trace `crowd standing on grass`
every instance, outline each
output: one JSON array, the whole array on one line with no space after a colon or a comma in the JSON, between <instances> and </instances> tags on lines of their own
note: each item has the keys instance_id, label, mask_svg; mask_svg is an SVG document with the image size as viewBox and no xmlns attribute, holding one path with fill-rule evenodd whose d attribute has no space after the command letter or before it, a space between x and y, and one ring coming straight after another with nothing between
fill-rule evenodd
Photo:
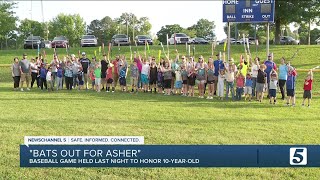
<instances>
[{"instance_id":1,"label":"crowd standing on grass","mask_svg":"<svg viewBox=\"0 0 320 180\"><path fill-rule=\"evenodd\" d=\"M192 57L181 56L181 60L178 53L174 60L166 60L162 57L157 64L155 57L143 57L134 52L134 58L128 62L124 55L117 55L115 59L110 61L105 53L100 61L93 57L91 61L87 57L85 52L82 52L81 57L77 57L73 54L68 57L64 57L61 59L55 54L49 64L45 62L43 56L32 58L30 63L27 58L27 54L23 54L22 59L15 57L11 68L12 72L14 91L29 91L36 86L43 91L59 91L65 88L70 91L74 89L81 90L93 90L99 92L104 91L114 93L119 82L121 92L139 93L155 93L167 95L178 95L191 97L195 97L195 87L197 84L198 98L204 98L207 91L207 99L213 99L215 95L219 100L224 100L241 101L243 96L245 101L250 101L254 100L262 102L264 97L264 93L267 93L270 104L276 104L277 100L277 89L280 88L281 95L281 99L285 101L285 94L287 97L286 106L295 106L295 94L297 73L294 67L290 66L290 62L286 63L284 58L281 58L281 64L278 70L276 64L273 60L273 54L268 55L268 58L263 63L258 56L253 60L240 57L240 62L237 66L231 57L227 62L221 59L221 55L217 53L215 61L211 56L206 63L203 56L199 56L197 61ZM303 107L307 99L309 108L311 102L312 94L313 73L310 69L304 82ZM128 71L130 74L128 78Z\"/></svg>"}]
</instances>

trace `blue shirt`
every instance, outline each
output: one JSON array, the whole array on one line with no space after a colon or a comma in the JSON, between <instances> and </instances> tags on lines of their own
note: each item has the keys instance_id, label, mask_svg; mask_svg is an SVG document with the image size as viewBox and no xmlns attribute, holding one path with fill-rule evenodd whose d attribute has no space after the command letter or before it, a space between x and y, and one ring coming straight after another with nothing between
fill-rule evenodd
<instances>
[{"instance_id":1,"label":"blue shirt","mask_svg":"<svg viewBox=\"0 0 320 180\"><path fill-rule=\"evenodd\" d=\"M268 76L266 77L268 77L273 68L274 68L275 64L274 62L267 60L263 63L266 65L265 73L266 72Z\"/></svg>"},{"instance_id":2,"label":"blue shirt","mask_svg":"<svg viewBox=\"0 0 320 180\"><path fill-rule=\"evenodd\" d=\"M282 80L287 80L288 73L288 69L287 65L280 65L279 70L279 79Z\"/></svg>"},{"instance_id":3,"label":"blue shirt","mask_svg":"<svg viewBox=\"0 0 320 180\"><path fill-rule=\"evenodd\" d=\"M45 68L41 67L40 72L40 78L46 79L47 70Z\"/></svg>"},{"instance_id":4,"label":"blue shirt","mask_svg":"<svg viewBox=\"0 0 320 180\"><path fill-rule=\"evenodd\" d=\"M253 82L252 79L253 78L246 78L245 86L248 87L252 87Z\"/></svg>"},{"instance_id":5,"label":"blue shirt","mask_svg":"<svg viewBox=\"0 0 320 180\"><path fill-rule=\"evenodd\" d=\"M63 72L62 68L58 68L57 73L57 77L62 78L63 76Z\"/></svg>"},{"instance_id":6,"label":"blue shirt","mask_svg":"<svg viewBox=\"0 0 320 180\"><path fill-rule=\"evenodd\" d=\"M224 65L222 60L215 60L213 63L215 68L214 71L215 69L214 75L217 76L219 75L219 71L220 69L224 69Z\"/></svg>"},{"instance_id":7,"label":"blue shirt","mask_svg":"<svg viewBox=\"0 0 320 180\"><path fill-rule=\"evenodd\" d=\"M128 67L124 66L120 69L119 77L126 77L126 72L127 68Z\"/></svg>"},{"instance_id":8,"label":"blue shirt","mask_svg":"<svg viewBox=\"0 0 320 180\"><path fill-rule=\"evenodd\" d=\"M287 79L286 84L286 88L289 89L295 89L295 84L296 76L293 75L289 73Z\"/></svg>"}]
</instances>

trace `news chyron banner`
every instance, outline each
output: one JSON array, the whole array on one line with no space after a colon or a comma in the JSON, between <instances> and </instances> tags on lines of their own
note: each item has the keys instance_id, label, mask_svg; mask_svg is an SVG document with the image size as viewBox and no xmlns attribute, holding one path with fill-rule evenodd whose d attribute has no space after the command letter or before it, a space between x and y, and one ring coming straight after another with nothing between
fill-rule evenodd
<instances>
[{"instance_id":1,"label":"news chyron banner","mask_svg":"<svg viewBox=\"0 0 320 180\"><path fill-rule=\"evenodd\" d=\"M73 136L62 137L57 135L56 137L25 137L25 144L20 146L20 167L320 167L320 146L316 145L219 145L144 145L144 137L140 136L95 136L91 137Z\"/></svg>"}]
</instances>

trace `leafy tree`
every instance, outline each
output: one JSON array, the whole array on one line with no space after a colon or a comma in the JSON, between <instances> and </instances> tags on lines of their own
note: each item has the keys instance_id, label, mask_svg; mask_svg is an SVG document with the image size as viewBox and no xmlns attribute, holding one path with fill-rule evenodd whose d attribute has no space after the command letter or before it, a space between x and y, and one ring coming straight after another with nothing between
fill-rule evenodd
<instances>
[{"instance_id":1,"label":"leafy tree","mask_svg":"<svg viewBox=\"0 0 320 180\"><path fill-rule=\"evenodd\" d=\"M213 31L215 28L215 26L214 21L210 21L206 19L200 19L196 24L188 28L188 30L195 30L196 32L196 36L199 37L204 37L204 38L208 36L210 37L214 37L214 35Z\"/></svg>"},{"instance_id":2,"label":"leafy tree","mask_svg":"<svg viewBox=\"0 0 320 180\"><path fill-rule=\"evenodd\" d=\"M21 20L20 23L18 30L19 33L21 38L24 39L25 39L32 34L32 35L37 36L39 36L43 38L44 36L45 24L41 23L40 22L27 19L23 19L25 20Z\"/></svg>"},{"instance_id":3,"label":"leafy tree","mask_svg":"<svg viewBox=\"0 0 320 180\"><path fill-rule=\"evenodd\" d=\"M172 34L181 32L184 29L178 24L174 24L172 25L166 25L161 27L160 31L158 31L156 35L157 35L158 39L160 42L165 43L167 42L166 36L168 33L169 38L170 38Z\"/></svg>"},{"instance_id":4,"label":"leafy tree","mask_svg":"<svg viewBox=\"0 0 320 180\"><path fill-rule=\"evenodd\" d=\"M49 36L52 40L55 36L59 36L62 35L69 39L69 42L72 46L80 44L80 40L81 36L85 34L85 28L86 26L84 21L82 17L81 18L79 14L72 15L60 14L59 15L49 22L49 29L50 33Z\"/></svg>"},{"instance_id":5,"label":"leafy tree","mask_svg":"<svg viewBox=\"0 0 320 180\"><path fill-rule=\"evenodd\" d=\"M0 1L0 28L0 34L1 48L2 46L3 41L5 41L7 45L7 40L16 32L13 32L17 29L16 26L16 22L18 19L13 11L13 10L15 7L13 6L17 4L13 2L2 1L1 3Z\"/></svg>"},{"instance_id":6,"label":"leafy tree","mask_svg":"<svg viewBox=\"0 0 320 180\"><path fill-rule=\"evenodd\" d=\"M299 13L299 19L297 19L297 22L301 24L307 24L308 28L307 30L308 36L308 43L310 46L311 40L311 25L314 24L320 24L320 19L319 15L320 9L320 2L317 0L311 0L309 1L299 1L299 5L300 9L302 9Z\"/></svg>"}]
</instances>

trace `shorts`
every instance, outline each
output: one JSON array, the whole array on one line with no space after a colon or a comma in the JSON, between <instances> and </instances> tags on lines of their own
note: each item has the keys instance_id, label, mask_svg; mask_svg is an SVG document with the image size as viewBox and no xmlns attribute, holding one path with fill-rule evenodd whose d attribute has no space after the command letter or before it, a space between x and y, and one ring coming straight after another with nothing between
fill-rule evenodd
<instances>
[{"instance_id":1,"label":"shorts","mask_svg":"<svg viewBox=\"0 0 320 180\"><path fill-rule=\"evenodd\" d=\"M116 83L119 79L119 75L114 73L113 75L113 79Z\"/></svg>"},{"instance_id":2,"label":"shorts","mask_svg":"<svg viewBox=\"0 0 320 180\"><path fill-rule=\"evenodd\" d=\"M207 81L207 84L214 84L215 81L213 80L211 81Z\"/></svg>"},{"instance_id":3,"label":"shorts","mask_svg":"<svg viewBox=\"0 0 320 180\"><path fill-rule=\"evenodd\" d=\"M293 89L287 89L287 96L291 96L291 97L295 96L295 90Z\"/></svg>"},{"instance_id":4,"label":"shorts","mask_svg":"<svg viewBox=\"0 0 320 180\"><path fill-rule=\"evenodd\" d=\"M188 80L188 85L191 86L195 86L195 77L189 77Z\"/></svg>"},{"instance_id":5,"label":"shorts","mask_svg":"<svg viewBox=\"0 0 320 180\"><path fill-rule=\"evenodd\" d=\"M157 81L157 85L159 89L160 88L164 87L164 82L162 81Z\"/></svg>"},{"instance_id":6,"label":"shorts","mask_svg":"<svg viewBox=\"0 0 320 180\"><path fill-rule=\"evenodd\" d=\"M114 79L111 78L107 79L107 83L110 84L114 83L113 82L113 80Z\"/></svg>"},{"instance_id":7,"label":"shorts","mask_svg":"<svg viewBox=\"0 0 320 180\"><path fill-rule=\"evenodd\" d=\"M95 86L95 80L92 80L92 86Z\"/></svg>"},{"instance_id":8,"label":"shorts","mask_svg":"<svg viewBox=\"0 0 320 180\"><path fill-rule=\"evenodd\" d=\"M124 77L120 77L119 80L120 86L126 86L126 78Z\"/></svg>"},{"instance_id":9,"label":"shorts","mask_svg":"<svg viewBox=\"0 0 320 180\"><path fill-rule=\"evenodd\" d=\"M182 83L183 85L187 85L188 84L188 80L183 80Z\"/></svg>"},{"instance_id":10,"label":"shorts","mask_svg":"<svg viewBox=\"0 0 320 180\"><path fill-rule=\"evenodd\" d=\"M196 84L205 84L206 81L204 80L196 80L199 82Z\"/></svg>"},{"instance_id":11,"label":"shorts","mask_svg":"<svg viewBox=\"0 0 320 180\"><path fill-rule=\"evenodd\" d=\"M175 88L177 89L181 89L182 87L182 81L176 81L175 84Z\"/></svg>"},{"instance_id":12,"label":"shorts","mask_svg":"<svg viewBox=\"0 0 320 180\"><path fill-rule=\"evenodd\" d=\"M101 78L95 78L95 85L100 85L101 83Z\"/></svg>"},{"instance_id":13,"label":"shorts","mask_svg":"<svg viewBox=\"0 0 320 180\"><path fill-rule=\"evenodd\" d=\"M130 79L131 85L136 86L137 86L138 82L138 78L136 77L130 77Z\"/></svg>"},{"instance_id":14,"label":"shorts","mask_svg":"<svg viewBox=\"0 0 320 180\"><path fill-rule=\"evenodd\" d=\"M82 79L80 82L79 80L79 85L84 85L84 81Z\"/></svg>"},{"instance_id":15,"label":"shorts","mask_svg":"<svg viewBox=\"0 0 320 180\"><path fill-rule=\"evenodd\" d=\"M304 90L303 97L304 99L308 99L306 98L311 99L312 98L312 94L310 90Z\"/></svg>"},{"instance_id":16,"label":"shorts","mask_svg":"<svg viewBox=\"0 0 320 180\"><path fill-rule=\"evenodd\" d=\"M276 89L269 89L269 97L274 97L275 99L276 95Z\"/></svg>"},{"instance_id":17,"label":"shorts","mask_svg":"<svg viewBox=\"0 0 320 180\"><path fill-rule=\"evenodd\" d=\"M144 74L141 74L141 82L143 85L147 85L148 83L148 76Z\"/></svg>"},{"instance_id":18,"label":"shorts","mask_svg":"<svg viewBox=\"0 0 320 180\"><path fill-rule=\"evenodd\" d=\"M266 91L265 90L265 86L264 88L265 84L263 83L257 83L256 86L256 91L261 93L262 92Z\"/></svg>"},{"instance_id":19,"label":"shorts","mask_svg":"<svg viewBox=\"0 0 320 180\"><path fill-rule=\"evenodd\" d=\"M171 83L172 79L166 79L168 80L164 80L164 84L163 85L165 89L170 89L171 87Z\"/></svg>"},{"instance_id":20,"label":"shorts","mask_svg":"<svg viewBox=\"0 0 320 180\"><path fill-rule=\"evenodd\" d=\"M24 82L25 81L29 82L30 78L30 74L28 73L23 73L22 75L21 73L20 82Z\"/></svg>"},{"instance_id":21,"label":"shorts","mask_svg":"<svg viewBox=\"0 0 320 180\"><path fill-rule=\"evenodd\" d=\"M102 70L101 74L101 78L104 79L106 78L106 72L103 72Z\"/></svg>"},{"instance_id":22,"label":"shorts","mask_svg":"<svg viewBox=\"0 0 320 180\"><path fill-rule=\"evenodd\" d=\"M250 86L246 86L244 89L244 94L250 94L251 96L252 92L252 87Z\"/></svg>"},{"instance_id":23,"label":"shorts","mask_svg":"<svg viewBox=\"0 0 320 180\"><path fill-rule=\"evenodd\" d=\"M157 77L150 77L149 83L150 85L154 85L157 84Z\"/></svg>"}]
</instances>

